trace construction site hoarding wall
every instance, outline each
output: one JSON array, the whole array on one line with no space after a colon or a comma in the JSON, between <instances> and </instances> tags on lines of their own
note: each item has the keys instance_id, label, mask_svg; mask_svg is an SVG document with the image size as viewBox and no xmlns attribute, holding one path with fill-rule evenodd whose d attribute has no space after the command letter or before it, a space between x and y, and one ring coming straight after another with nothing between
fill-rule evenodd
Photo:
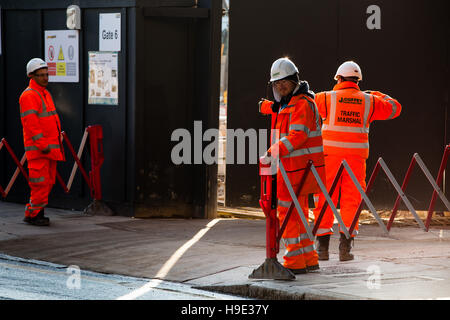
<instances>
[{"instance_id":1,"label":"construction site hoarding wall","mask_svg":"<svg viewBox=\"0 0 450 320\"><path fill-rule=\"evenodd\" d=\"M257 102L268 94L268 98L272 99L271 90L266 90L271 63L281 56L288 56L299 66L300 78L308 81L312 90L316 92L332 90L335 83L333 79L338 66L346 60L355 60L362 68L363 80L360 84L361 90L378 90L398 99L403 108L402 114L394 120L373 122L370 127L370 155L367 161L367 181L378 158L382 156L400 185L414 153L419 153L433 176L436 177L444 150L444 146L450 142L449 125L449 56L450 5L448 1L405 0L397 1L380 0L370 1L334 0L310 1L236 1L230 1L229 72L227 122L228 129L270 128L270 119L258 113ZM258 165L230 164L227 158L226 177L226 206L258 206L259 190ZM427 210L433 189L421 171L417 168L406 191L408 197L416 210ZM381 172L369 197L378 209L391 209L397 195L395 189ZM445 194L449 198L450 180L447 173L445 184ZM441 211L445 208L438 199L436 209Z\"/></svg>"},{"instance_id":2,"label":"construction site hoarding wall","mask_svg":"<svg viewBox=\"0 0 450 320\"><path fill-rule=\"evenodd\" d=\"M25 1L0 0L2 29L1 39L2 51L0 57L0 136L5 137L20 158L24 152L18 100L28 83L25 70L26 63L33 57L44 58L46 49L44 35L46 30L66 30L66 8L71 5L78 5L81 10L81 27L78 33L79 64L79 82L50 82L48 88L52 95L62 123L62 129L66 132L77 150L86 126L98 124L103 127L104 162L101 170L103 198L119 215L206 217L215 215L216 202L216 178L217 166L197 165L178 166L172 163L170 155L172 147L171 134L175 128L185 128L192 131L194 120L202 121L204 128L218 127L218 113L220 69L220 28L221 2L216 0L200 0L158 1L154 0L68 1L55 0ZM120 48L111 50L117 53L118 98L106 105L90 100L89 81L90 53L106 51L100 47L99 16L108 13L120 14L120 40L115 44ZM66 195L57 183L53 189L49 205L60 208L82 210L91 200L89 190L78 172L71 191ZM29 188L21 175L5 201L28 202ZM5 187L16 167L8 155L1 150L0 183ZM58 169L65 182L69 176L74 162L66 147L67 162L58 164ZM86 147L82 160L86 168L91 168Z\"/></svg>"}]
</instances>

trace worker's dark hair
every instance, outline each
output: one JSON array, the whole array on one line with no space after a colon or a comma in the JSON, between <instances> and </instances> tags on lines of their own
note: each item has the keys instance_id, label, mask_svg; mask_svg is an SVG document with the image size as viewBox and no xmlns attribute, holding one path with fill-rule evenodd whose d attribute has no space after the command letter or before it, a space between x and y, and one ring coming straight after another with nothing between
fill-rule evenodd
<instances>
[{"instance_id":1,"label":"worker's dark hair","mask_svg":"<svg viewBox=\"0 0 450 320\"><path fill-rule=\"evenodd\" d=\"M358 77L347 77L339 76L342 80L343 81L350 81L356 83L360 82L359 81Z\"/></svg>"}]
</instances>

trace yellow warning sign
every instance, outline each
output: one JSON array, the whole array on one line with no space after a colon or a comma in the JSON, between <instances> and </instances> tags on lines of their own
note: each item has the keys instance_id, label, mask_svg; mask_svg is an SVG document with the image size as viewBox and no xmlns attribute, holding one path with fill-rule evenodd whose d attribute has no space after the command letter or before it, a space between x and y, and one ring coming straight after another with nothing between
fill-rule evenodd
<instances>
[{"instance_id":1,"label":"yellow warning sign","mask_svg":"<svg viewBox=\"0 0 450 320\"><path fill-rule=\"evenodd\" d=\"M59 55L58 56L58 60L64 60L63 49L62 51L62 46L60 46Z\"/></svg>"},{"instance_id":2,"label":"yellow warning sign","mask_svg":"<svg viewBox=\"0 0 450 320\"><path fill-rule=\"evenodd\" d=\"M56 64L56 75L59 76L65 76L66 74L66 64L65 62L61 63L59 62L57 63Z\"/></svg>"}]
</instances>

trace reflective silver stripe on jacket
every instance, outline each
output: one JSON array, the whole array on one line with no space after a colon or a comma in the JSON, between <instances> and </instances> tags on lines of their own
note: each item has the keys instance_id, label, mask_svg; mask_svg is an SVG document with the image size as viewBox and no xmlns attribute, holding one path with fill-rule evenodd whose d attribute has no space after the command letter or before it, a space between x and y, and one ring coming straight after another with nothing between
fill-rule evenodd
<instances>
[{"instance_id":1,"label":"reflective silver stripe on jacket","mask_svg":"<svg viewBox=\"0 0 450 320\"><path fill-rule=\"evenodd\" d=\"M54 110L52 111L39 113L38 115L40 118L44 117L48 117L54 115L58 114L57 113L56 110Z\"/></svg>"},{"instance_id":2,"label":"reflective silver stripe on jacket","mask_svg":"<svg viewBox=\"0 0 450 320\"><path fill-rule=\"evenodd\" d=\"M333 229L331 228L319 228L316 233L317 237L318 236L322 235L326 233L331 233L329 232L333 233Z\"/></svg>"},{"instance_id":3,"label":"reflective silver stripe on jacket","mask_svg":"<svg viewBox=\"0 0 450 320\"><path fill-rule=\"evenodd\" d=\"M288 158L306 155L307 154L312 154L319 153L323 152L323 146L317 146L319 147L305 148L295 150L289 154L284 156L281 157L283 158Z\"/></svg>"},{"instance_id":4,"label":"reflective silver stripe on jacket","mask_svg":"<svg viewBox=\"0 0 450 320\"><path fill-rule=\"evenodd\" d=\"M294 124L289 126L289 130L300 131L302 131L306 133L309 138L314 137L321 136L321 131L320 127L319 130L311 131L307 126L299 124Z\"/></svg>"},{"instance_id":5,"label":"reflective silver stripe on jacket","mask_svg":"<svg viewBox=\"0 0 450 320\"><path fill-rule=\"evenodd\" d=\"M336 131L341 132L361 133L365 133L368 134L370 130L369 131L369 127L355 127L341 126L326 124L324 124L322 128L322 130Z\"/></svg>"},{"instance_id":6,"label":"reflective silver stripe on jacket","mask_svg":"<svg viewBox=\"0 0 450 320\"><path fill-rule=\"evenodd\" d=\"M389 120L393 118L397 111L397 106L394 101L390 100L392 101L388 101L392 106L392 111L391 115L386 119Z\"/></svg>"},{"instance_id":7,"label":"reflective silver stripe on jacket","mask_svg":"<svg viewBox=\"0 0 450 320\"><path fill-rule=\"evenodd\" d=\"M47 111L47 109L46 111L47 107L43 98L40 93L37 90L30 88L29 88L24 91L31 91L29 90L33 91L38 94L41 99L42 103L43 113Z\"/></svg>"},{"instance_id":8,"label":"reflective silver stripe on jacket","mask_svg":"<svg viewBox=\"0 0 450 320\"><path fill-rule=\"evenodd\" d=\"M282 138L281 138L280 142L282 142L289 152L292 153L294 150L294 148L290 142L287 138L288 137L284 137Z\"/></svg>"},{"instance_id":9,"label":"reflective silver stripe on jacket","mask_svg":"<svg viewBox=\"0 0 450 320\"><path fill-rule=\"evenodd\" d=\"M24 148L26 152L27 151L32 151L41 150L36 146L28 146ZM48 147L50 149L60 149L60 145L58 144L49 144Z\"/></svg>"},{"instance_id":10,"label":"reflective silver stripe on jacket","mask_svg":"<svg viewBox=\"0 0 450 320\"><path fill-rule=\"evenodd\" d=\"M302 248L304 253L308 253L314 251L315 249L315 245L313 244L310 245Z\"/></svg>"},{"instance_id":11,"label":"reflective silver stripe on jacket","mask_svg":"<svg viewBox=\"0 0 450 320\"><path fill-rule=\"evenodd\" d=\"M299 237L295 237L297 238L282 238L283 242L284 242L285 246L290 245L299 244L301 240Z\"/></svg>"},{"instance_id":12,"label":"reflective silver stripe on jacket","mask_svg":"<svg viewBox=\"0 0 450 320\"><path fill-rule=\"evenodd\" d=\"M292 251L287 251L286 249L285 256L288 257L293 257L298 256L303 254L304 252L302 248L299 248L299 249Z\"/></svg>"},{"instance_id":13,"label":"reflective silver stripe on jacket","mask_svg":"<svg viewBox=\"0 0 450 320\"><path fill-rule=\"evenodd\" d=\"M323 145L325 146L338 147L342 148L359 149L368 149L369 147L369 143L362 143L344 142L328 140L324 139L323 141Z\"/></svg>"},{"instance_id":14,"label":"reflective silver stripe on jacket","mask_svg":"<svg viewBox=\"0 0 450 320\"><path fill-rule=\"evenodd\" d=\"M34 114L38 115L38 111L34 110L35 109L31 109L26 111L22 113L20 113L21 118L22 117L24 117L30 114Z\"/></svg>"},{"instance_id":15,"label":"reflective silver stripe on jacket","mask_svg":"<svg viewBox=\"0 0 450 320\"><path fill-rule=\"evenodd\" d=\"M278 200L278 206L282 207L289 208L291 204L291 201L286 201Z\"/></svg>"},{"instance_id":16,"label":"reflective silver stripe on jacket","mask_svg":"<svg viewBox=\"0 0 450 320\"><path fill-rule=\"evenodd\" d=\"M43 177L35 178L31 178L30 176L29 181L32 183L37 183L45 181L45 178Z\"/></svg>"},{"instance_id":17,"label":"reflective silver stripe on jacket","mask_svg":"<svg viewBox=\"0 0 450 320\"><path fill-rule=\"evenodd\" d=\"M43 133L39 133L41 134L38 134L32 137L32 140L35 141L43 137Z\"/></svg>"}]
</instances>

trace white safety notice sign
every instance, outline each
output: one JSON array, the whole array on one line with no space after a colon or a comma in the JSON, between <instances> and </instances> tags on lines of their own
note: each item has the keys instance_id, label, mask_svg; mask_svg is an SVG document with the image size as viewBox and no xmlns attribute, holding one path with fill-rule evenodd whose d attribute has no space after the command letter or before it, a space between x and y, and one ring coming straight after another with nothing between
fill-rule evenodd
<instances>
[{"instance_id":1,"label":"white safety notice sign","mask_svg":"<svg viewBox=\"0 0 450 320\"><path fill-rule=\"evenodd\" d=\"M118 52L102 52L88 51L89 61L89 70L88 103L91 104L114 105L118 105Z\"/></svg>"},{"instance_id":2,"label":"white safety notice sign","mask_svg":"<svg viewBox=\"0 0 450 320\"><path fill-rule=\"evenodd\" d=\"M106 13L104 14L99 14L99 51L121 51L121 13Z\"/></svg>"},{"instance_id":3,"label":"white safety notice sign","mask_svg":"<svg viewBox=\"0 0 450 320\"><path fill-rule=\"evenodd\" d=\"M49 82L79 82L79 30L45 30L45 60L48 64L49 78Z\"/></svg>"}]
</instances>

